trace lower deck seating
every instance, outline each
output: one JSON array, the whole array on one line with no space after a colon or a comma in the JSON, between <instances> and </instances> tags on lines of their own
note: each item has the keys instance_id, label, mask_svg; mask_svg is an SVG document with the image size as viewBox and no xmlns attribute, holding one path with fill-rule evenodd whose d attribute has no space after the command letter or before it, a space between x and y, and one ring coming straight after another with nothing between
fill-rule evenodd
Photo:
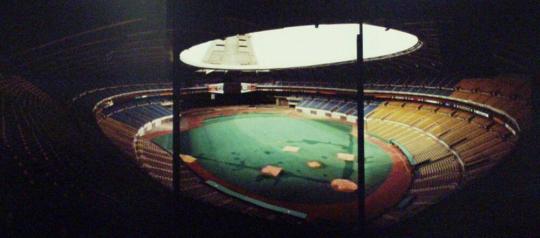
<instances>
[{"instance_id":1,"label":"lower deck seating","mask_svg":"<svg viewBox=\"0 0 540 238\"><path fill-rule=\"evenodd\" d=\"M332 112L340 113L348 115L357 115L357 104L355 101L345 100L330 99L318 97L312 98L304 98L296 107L308 108Z\"/></svg>"},{"instance_id":2,"label":"lower deck seating","mask_svg":"<svg viewBox=\"0 0 540 238\"><path fill-rule=\"evenodd\" d=\"M371 112L376 109L381 102L379 101L364 101L364 115L367 115Z\"/></svg>"},{"instance_id":3,"label":"lower deck seating","mask_svg":"<svg viewBox=\"0 0 540 238\"><path fill-rule=\"evenodd\" d=\"M414 162L414 179L408 194L404 199L412 201L408 206L395 208L374 221L382 224L388 221L412 214L430 205L443 198L451 192L475 178L484 174L512 150L517 138L510 135L503 125L492 122L488 119L468 112L432 105L398 101L383 102L369 114L365 118L366 122L365 129L367 133L375 135L386 140L394 140L405 146L413 156Z\"/></svg>"},{"instance_id":4,"label":"lower deck seating","mask_svg":"<svg viewBox=\"0 0 540 238\"><path fill-rule=\"evenodd\" d=\"M138 128L142 126L146 123L158 118L171 115L172 111L169 109L158 104L138 104L140 105L135 105L129 108L125 108L111 113L107 116L124 123L134 128Z\"/></svg>"}]
</instances>

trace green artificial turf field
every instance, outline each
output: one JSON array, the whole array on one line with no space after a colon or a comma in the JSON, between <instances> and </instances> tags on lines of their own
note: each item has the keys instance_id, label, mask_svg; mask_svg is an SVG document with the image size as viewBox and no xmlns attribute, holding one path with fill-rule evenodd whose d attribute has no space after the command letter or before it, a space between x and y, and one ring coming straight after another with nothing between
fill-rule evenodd
<instances>
[{"instance_id":1,"label":"green artificial turf field","mask_svg":"<svg viewBox=\"0 0 540 238\"><path fill-rule=\"evenodd\" d=\"M250 113L206 119L201 126L182 133L181 143L182 153L194 156L200 166L223 181L240 188L250 194L255 194L275 200L300 203L333 203L354 201L357 197L356 193L335 192L330 186L331 179L342 178L357 182L357 160L350 162L337 159L337 153L347 153L357 155L357 139L350 134L351 126L339 122L289 117L285 115L269 113ZM369 143L366 146L366 167L374 171L369 173L366 170L367 188L370 192L383 182L391 168L391 158L376 145ZM276 178L261 175L260 169L268 164L284 168L282 173ZM170 134L153 139L155 143L170 151L172 147ZM309 168L306 162L314 160L322 163L322 167L317 169ZM300 148L297 153L283 151L284 146L291 146ZM384 162L378 161L379 156Z\"/></svg>"},{"instance_id":2,"label":"green artificial turf field","mask_svg":"<svg viewBox=\"0 0 540 238\"><path fill-rule=\"evenodd\" d=\"M381 148L368 140L364 140L365 156L365 183L366 195L368 195L377 189L386 179L390 172L392 168L393 163L390 155Z\"/></svg>"}]
</instances>

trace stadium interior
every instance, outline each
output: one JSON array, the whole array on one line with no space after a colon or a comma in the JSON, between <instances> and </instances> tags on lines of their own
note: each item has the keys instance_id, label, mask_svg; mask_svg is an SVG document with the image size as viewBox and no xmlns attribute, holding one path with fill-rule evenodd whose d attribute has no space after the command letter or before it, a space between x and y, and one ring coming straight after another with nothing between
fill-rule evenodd
<instances>
[{"instance_id":1,"label":"stadium interior","mask_svg":"<svg viewBox=\"0 0 540 238\"><path fill-rule=\"evenodd\" d=\"M507 235L533 237L539 220L540 161L537 157L537 70L536 37L533 21L539 3L521 1L488 5L482 2L412 1L280 1L125 1L67 2L37 3L14 0L2 5L2 41L0 51L0 231L9 237L33 234L107 236L112 234L146 236L186 234L196 236L252 235L257 236L337 234L420 237L467 235ZM316 30L332 24L356 24L360 22L379 27L384 31L402 31L419 39L407 48L359 61L354 58L294 66L258 67L257 43L250 33L306 25ZM205 64L197 64L181 56L183 51L211 40L200 57ZM239 52L231 56L230 46ZM339 42L329 47L339 49ZM363 126L358 126L361 114Z\"/></svg>"}]
</instances>

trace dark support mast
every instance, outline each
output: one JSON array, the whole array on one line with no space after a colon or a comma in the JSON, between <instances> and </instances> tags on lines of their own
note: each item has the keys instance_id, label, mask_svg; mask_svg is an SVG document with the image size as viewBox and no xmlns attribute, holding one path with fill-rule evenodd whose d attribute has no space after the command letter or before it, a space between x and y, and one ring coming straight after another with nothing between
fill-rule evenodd
<instances>
[{"instance_id":1,"label":"dark support mast","mask_svg":"<svg viewBox=\"0 0 540 238\"><path fill-rule=\"evenodd\" d=\"M359 189L358 193L359 199L359 234L362 234L365 230L366 221L365 216L365 175L365 170L364 141L364 117L363 104L364 100L363 87L364 78L366 77L365 70L365 66L363 58L363 39L362 41L363 32L362 19L360 19L359 30L359 35L357 35L357 70L355 75L355 79L357 83L357 99L356 97L357 105L357 115L358 143L358 181Z\"/></svg>"},{"instance_id":2,"label":"dark support mast","mask_svg":"<svg viewBox=\"0 0 540 238\"><path fill-rule=\"evenodd\" d=\"M180 74L181 76L181 71L179 59L180 46L178 40L178 34L177 29L179 25L179 21L176 15L178 7L178 1L169 1L171 9L169 9L169 19L171 19L173 32L171 33L172 55L173 58L172 63L172 69L171 78L173 86L173 156L172 164L173 176L173 190L176 196L180 198L180 127L181 97L181 91L182 85Z\"/></svg>"},{"instance_id":3,"label":"dark support mast","mask_svg":"<svg viewBox=\"0 0 540 238\"><path fill-rule=\"evenodd\" d=\"M180 156L180 123L181 101L181 94L180 96L181 88L181 82L179 82L179 77L176 77L180 74L176 74L173 82L173 189L176 195L180 196L180 163L181 165ZM178 68L177 62L175 63L176 67L174 68ZM180 69L175 69L176 72Z\"/></svg>"}]
</instances>

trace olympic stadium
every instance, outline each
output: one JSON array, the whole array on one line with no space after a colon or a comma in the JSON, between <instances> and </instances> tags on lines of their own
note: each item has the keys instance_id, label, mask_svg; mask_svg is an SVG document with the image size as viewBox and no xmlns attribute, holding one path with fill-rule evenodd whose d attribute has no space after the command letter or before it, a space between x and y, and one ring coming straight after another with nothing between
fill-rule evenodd
<instances>
[{"instance_id":1,"label":"olympic stadium","mask_svg":"<svg viewBox=\"0 0 540 238\"><path fill-rule=\"evenodd\" d=\"M250 235L355 234L368 231L391 236L452 236L460 232L468 234L497 234L504 223L516 235L529 236L538 219L534 203L539 162L534 158L536 119L535 73L537 57L532 49L531 10L539 6L524 4L487 6L477 3L390 4L383 1L358 4L317 1L291 4L281 0L275 3L210 2L122 1L114 3L13 4L3 28L6 45L2 47L0 70L1 211L0 224L9 237L29 233L108 235L112 233L148 236L159 234L222 235L226 233ZM508 23L503 16L513 16L516 22Z\"/></svg>"}]
</instances>

